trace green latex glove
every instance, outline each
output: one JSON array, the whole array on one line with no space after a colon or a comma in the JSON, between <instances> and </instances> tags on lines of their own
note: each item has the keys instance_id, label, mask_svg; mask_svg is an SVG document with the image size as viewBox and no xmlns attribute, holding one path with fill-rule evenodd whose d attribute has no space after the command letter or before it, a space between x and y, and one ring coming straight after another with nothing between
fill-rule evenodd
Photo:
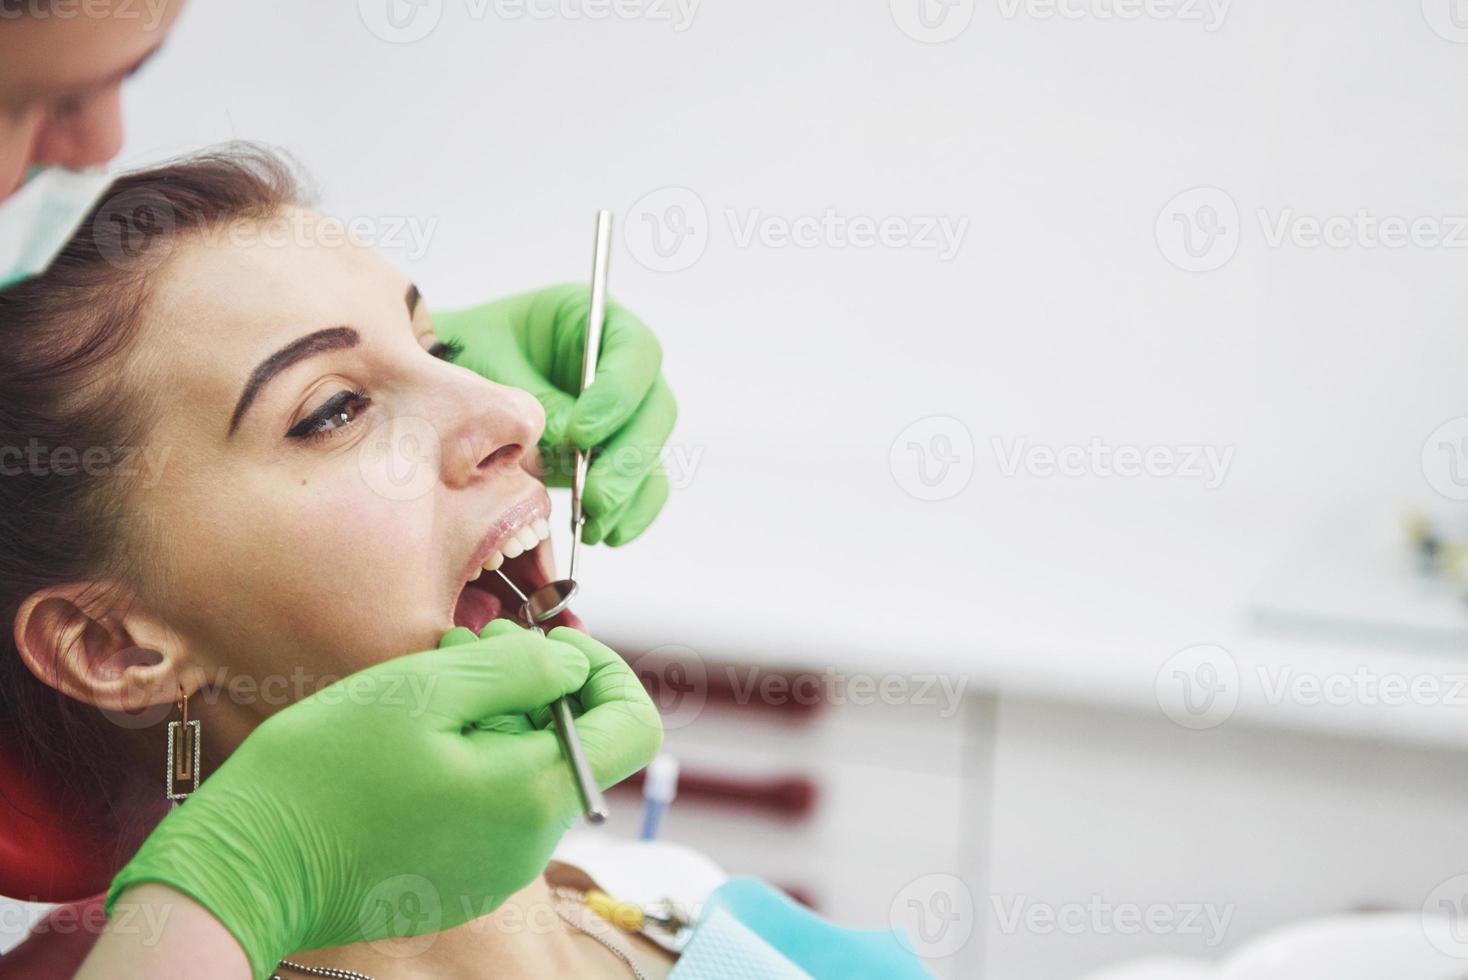
<instances>
[{"instance_id":1,"label":"green latex glove","mask_svg":"<svg viewBox=\"0 0 1468 980\"><path fill-rule=\"evenodd\" d=\"M583 504L588 519L581 540L621 545L637 537L649 526L668 498L668 478L658 456L673 428L677 410L673 394L661 374L661 348L655 336L637 317L614 303L608 303L595 383L578 398L590 291L586 285L569 284L523 294L458 311L434 313L435 332L441 341L462 345L463 351L455 361L496 382L530 391L545 407L547 422L541 445L547 484L568 487L572 470L570 455L576 449L601 448L590 467Z\"/></svg>"},{"instance_id":2,"label":"green latex glove","mask_svg":"<svg viewBox=\"0 0 1468 980\"><path fill-rule=\"evenodd\" d=\"M547 637L498 621L477 641L463 629L444 636L446 648L403 656L350 675L268 718L180 807L167 815L111 884L104 904L109 915L125 887L154 880L183 891L209 910L240 942L258 979L268 977L280 959L297 951L444 930L489 912L543 871L556 844L580 811L579 798L554 732L527 720L556 697L575 692L583 712L578 726L592 769L605 788L650 762L662 740L658 714L628 666L606 647L575 631L559 629Z\"/></svg>"}]
</instances>

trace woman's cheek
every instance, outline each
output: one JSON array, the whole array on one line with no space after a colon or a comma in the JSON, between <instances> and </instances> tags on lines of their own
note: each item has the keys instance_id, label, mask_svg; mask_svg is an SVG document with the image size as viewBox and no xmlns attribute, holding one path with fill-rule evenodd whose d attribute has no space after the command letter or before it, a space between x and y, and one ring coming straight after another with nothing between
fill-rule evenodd
<instances>
[{"instance_id":1,"label":"woman's cheek","mask_svg":"<svg viewBox=\"0 0 1468 980\"><path fill-rule=\"evenodd\" d=\"M412 626L435 601L431 590L443 577L435 576L432 497L392 501L364 487L360 480L348 481L347 486L325 489L302 507L300 501L279 518L293 530L276 544L284 559L279 578L292 584L277 597L296 626L315 635L324 627L330 632L317 640L328 643L358 666L414 650L400 645L422 631ZM350 642L331 641L340 634L350 634Z\"/></svg>"}]
</instances>

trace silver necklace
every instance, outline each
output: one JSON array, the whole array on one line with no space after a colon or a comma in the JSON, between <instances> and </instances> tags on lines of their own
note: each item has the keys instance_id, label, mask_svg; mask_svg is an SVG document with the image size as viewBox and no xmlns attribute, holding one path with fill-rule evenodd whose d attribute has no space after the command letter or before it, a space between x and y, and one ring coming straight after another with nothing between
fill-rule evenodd
<instances>
[{"instance_id":1,"label":"silver necklace","mask_svg":"<svg viewBox=\"0 0 1468 980\"><path fill-rule=\"evenodd\" d=\"M370 976L350 970L326 967L315 967L297 963L287 960L281 960L280 965L311 975L332 978L336 980L374 980ZM271 980L286 980L277 974L272 973Z\"/></svg>"},{"instance_id":2,"label":"silver necklace","mask_svg":"<svg viewBox=\"0 0 1468 980\"><path fill-rule=\"evenodd\" d=\"M572 928L600 944L624 963L631 971L637 980L648 980L647 976L636 964L627 950L623 948L608 936L592 932L573 920L563 907L557 906L555 910L558 916Z\"/></svg>"},{"instance_id":3,"label":"silver necklace","mask_svg":"<svg viewBox=\"0 0 1468 980\"><path fill-rule=\"evenodd\" d=\"M555 912L568 926L600 944L625 964L637 980L648 980L647 976L636 964L628 951L609 937L592 932L574 920L561 906L556 906ZM330 978L334 980L374 980L371 976L347 969L324 967L315 967L281 959L280 965L309 975ZM557 888L552 891L555 897L583 904L584 894L570 889ZM270 980L286 980L273 972Z\"/></svg>"}]
</instances>

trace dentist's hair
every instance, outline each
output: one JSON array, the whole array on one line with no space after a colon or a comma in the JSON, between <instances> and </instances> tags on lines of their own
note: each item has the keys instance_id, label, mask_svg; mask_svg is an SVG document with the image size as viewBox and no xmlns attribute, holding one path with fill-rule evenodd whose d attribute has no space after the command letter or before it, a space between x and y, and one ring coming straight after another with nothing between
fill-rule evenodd
<instances>
[{"instance_id":1,"label":"dentist's hair","mask_svg":"<svg viewBox=\"0 0 1468 980\"><path fill-rule=\"evenodd\" d=\"M119 177L45 273L0 291L0 626L0 754L36 773L65 774L56 803L112 837L124 861L138 841L117 839L138 819L138 800L161 801L161 782L144 798L123 746L130 733L33 674L19 654L14 633L18 606L43 588L133 574L141 549L128 549L130 531L123 519L130 474L116 471L119 449L141 447L151 424L150 405L121 386L120 378L150 296L151 277L180 242L237 221L270 217L302 200L292 167L268 150L248 145L230 146ZM95 465L104 454L114 465Z\"/></svg>"}]
</instances>

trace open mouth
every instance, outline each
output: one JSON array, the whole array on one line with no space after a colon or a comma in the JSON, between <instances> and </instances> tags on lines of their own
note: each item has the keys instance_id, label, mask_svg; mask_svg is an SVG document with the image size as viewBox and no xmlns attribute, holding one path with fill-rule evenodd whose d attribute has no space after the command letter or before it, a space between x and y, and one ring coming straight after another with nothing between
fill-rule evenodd
<instances>
[{"instance_id":1,"label":"open mouth","mask_svg":"<svg viewBox=\"0 0 1468 980\"><path fill-rule=\"evenodd\" d=\"M515 509L499 521L500 530L491 533L498 539L484 546L489 556L480 560L478 568L465 583L455 603L453 623L478 633L493 619L508 619L523 626L528 625L522 615L522 601L499 573L503 574L527 596L540 587L557 579L553 552L549 540L548 499ZM581 620L568 610L539 624L545 630L558 626L583 627Z\"/></svg>"}]
</instances>

